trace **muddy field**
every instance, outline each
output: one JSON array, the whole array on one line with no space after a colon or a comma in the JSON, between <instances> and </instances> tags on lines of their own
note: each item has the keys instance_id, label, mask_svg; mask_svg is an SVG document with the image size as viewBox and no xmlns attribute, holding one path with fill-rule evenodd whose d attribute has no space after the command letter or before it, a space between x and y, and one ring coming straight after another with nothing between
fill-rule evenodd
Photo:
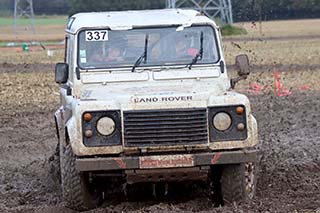
<instances>
[{"instance_id":1,"label":"muddy field","mask_svg":"<svg viewBox=\"0 0 320 213\"><path fill-rule=\"evenodd\" d=\"M141 196L133 201L121 195L106 201L101 208L97 209L91 212L120 211L147 212L182 212L186 211L221 212L229 211L238 212L248 211L261 212L320 212L320 93L318 80L320 76L320 68L307 66L294 69L287 69L281 73L282 84L290 89L291 95L284 97L275 96L273 84L273 68L256 70L247 81L242 82L237 88L242 92L247 93L252 102L253 113L257 118L260 133L259 160L260 164L256 199L237 206L214 208L206 195L206 188L202 184L179 188L171 197L160 201L154 200L149 196ZM54 171L50 165L56 144L55 129L53 121L53 114L59 103L58 88L53 82L53 64L48 64L0 64L0 108L2 112L0 118L0 212L73 212L64 208L59 187L54 176ZM258 84L265 89L248 92L249 87L254 83Z\"/></svg>"}]
</instances>

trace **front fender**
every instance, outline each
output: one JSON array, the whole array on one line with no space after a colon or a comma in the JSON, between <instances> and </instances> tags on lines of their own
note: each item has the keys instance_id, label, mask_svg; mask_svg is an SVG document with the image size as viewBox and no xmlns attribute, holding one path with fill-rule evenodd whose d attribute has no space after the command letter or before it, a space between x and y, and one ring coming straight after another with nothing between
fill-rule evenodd
<instances>
[{"instance_id":1,"label":"front fender","mask_svg":"<svg viewBox=\"0 0 320 213\"><path fill-rule=\"evenodd\" d=\"M87 147L83 144L82 139L82 133L80 120L76 121L76 117L73 116L66 124L71 146L74 154L78 156L86 156L103 154L107 153L112 154L117 154L123 151L123 149L122 145L118 146L95 147Z\"/></svg>"},{"instance_id":2,"label":"front fender","mask_svg":"<svg viewBox=\"0 0 320 213\"><path fill-rule=\"evenodd\" d=\"M211 150L234 149L238 149L255 147L258 143L258 131L257 122L253 115L252 116L251 111L250 102L247 96L234 92L228 92L221 96L214 96L210 97L208 102L208 106L215 106L238 105L244 105L246 108L247 123L248 131L248 138L242 141L227 141L210 143L209 147Z\"/></svg>"}]
</instances>

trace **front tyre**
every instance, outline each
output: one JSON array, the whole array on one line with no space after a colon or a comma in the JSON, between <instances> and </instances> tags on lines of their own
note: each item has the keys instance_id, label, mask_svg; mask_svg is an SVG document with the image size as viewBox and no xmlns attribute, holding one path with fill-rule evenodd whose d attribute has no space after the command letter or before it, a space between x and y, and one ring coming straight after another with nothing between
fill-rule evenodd
<instances>
[{"instance_id":1,"label":"front tyre","mask_svg":"<svg viewBox=\"0 0 320 213\"><path fill-rule=\"evenodd\" d=\"M69 143L64 147L60 145L60 154L61 176L61 185L64 199L66 203L67 207L71 208L75 210L79 210L79 211L91 209L97 207L101 199L100 194L90 188L89 177L87 173L80 173L76 171L75 166L75 161L76 157L73 153L70 143Z\"/></svg>"},{"instance_id":2,"label":"front tyre","mask_svg":"<svg viewBox=\"0 0 320 213\"><path fill-rule=\"evenodd\" d=\"M256 186L256 171L255 164L251 162L246 163L227 165L224 166L221 173L221 191L223 200L225 205L231 204L231 203L253 198L255 194Z\"/></svg>"}]
</instances>

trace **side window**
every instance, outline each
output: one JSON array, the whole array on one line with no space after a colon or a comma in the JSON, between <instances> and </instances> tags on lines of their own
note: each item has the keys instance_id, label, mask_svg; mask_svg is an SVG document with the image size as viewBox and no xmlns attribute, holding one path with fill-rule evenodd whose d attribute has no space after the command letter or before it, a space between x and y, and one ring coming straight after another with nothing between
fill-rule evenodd
<instances>
[{"instance_id":1,"label":"side window","mask_svg":"<svg viewBox=\"0 0 320 213\"><path fill-rule=\"evenodd\" d=\"M65 41L65 51L64 62L68 64L69 66L69 80L72 81L73 79L73 68L72 59L74 51L73 48L72 42L70 40L69 36L66 36Z\"/></svg>"},{"instance_id":2,"label":"side window","mask_svg":"<svg viewBox=\"0 0 320 213\"><path fill-rule=\"evenodd\" d=\"M67 37L65 37L65 46L64 59L64 63L68 63L67 59L68 53L68 46L69 38Z\"/></svg>"}]
</instances>

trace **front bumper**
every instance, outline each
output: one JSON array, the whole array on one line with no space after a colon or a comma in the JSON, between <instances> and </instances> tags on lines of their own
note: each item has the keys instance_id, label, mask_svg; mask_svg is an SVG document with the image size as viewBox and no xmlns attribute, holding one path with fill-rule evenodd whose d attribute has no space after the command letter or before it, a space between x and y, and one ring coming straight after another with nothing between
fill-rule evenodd
<instances>
[{"instance_id":1,"label":"front bumper","mask_svg":"<svg viewBox=\"0 0 320 213\"><path fill-rule=\"evenodd\" d=\"M90 171L102 171L125 170L165 169L172 168L187 168L194 167L207 166L221 164L235 164L247 162L255 162L257 157L256 150L241 150L237 151L233 151L211 152L205 153L165 155L140 156L130 157L109 157L87 158L80 158L76 159L75 165L77 170L81 172Z\"/></svg>"}]
</instances>

